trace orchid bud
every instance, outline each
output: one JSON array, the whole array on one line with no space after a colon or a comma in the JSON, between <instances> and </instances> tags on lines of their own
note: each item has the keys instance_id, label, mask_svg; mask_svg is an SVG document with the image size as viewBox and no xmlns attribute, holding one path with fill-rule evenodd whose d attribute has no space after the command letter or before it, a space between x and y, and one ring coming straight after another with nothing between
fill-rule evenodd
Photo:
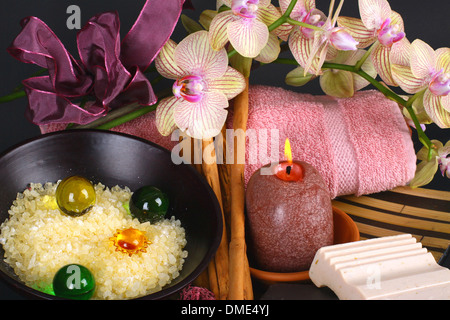
<instances>
[{"instance_id":1,"label":"orchid bud","mask_svg":"<svg viewBox=\"0 0 450 320\"><path fill-rule=\"evenodd\" d=\"M182 24L185 29L189 34L199 31L203 30L202 26L194 20L184 14L183 13L180 17Z\"/></svg>"},{"instance_id":2,"label":"orchid bud","mask_svg":"<svg viewBox=\"0 0 450 320\"><path fill-rule=\"evenodd\" d=\"M340 27L335 27L331 32L330 40L332 44L336 49L341 50L347 51L348 50L357 50L357 46L359 42L354 39L344 28Z\"/></svg>"},{"instance_id":3,"label":"orchid bud","mask_svg":"<svg viewBox=\"0 0 450 320\"><path fill-rule=\"evenodd\" d=\"M326 70L320 77L319 82L321 87L325 94L335 97L342 98L346 98L354 96L354 88L353 77L352 73L348 71L336 70L330 69L332 70Z\"/></svg>"},{"instance_id":4,"label":"orchid bud","mask_svg":"<svg viewBox=\"0 0 450 320\"><path fill-rule=\"evenodd\" d=\"M308 73L304 76L304 70L302 67L298 67L286 74L285 83L288 85L298 87L298 86L302 86L309 82L312 78L313 79L314 75Z\"/></svg>"},{"instance_id":5,"label":"orchid bud","mask_svg":"<svg viewBox=\"0 0 450 320\"><path fill-rule=\"evenodd\" d=\"M206 29L204 30L209 30L209 29L211 22L216 15L218 14L217 11L209 10L204 10L200 15L199 19L199 23Z\"/></svg>"}]
</instances>

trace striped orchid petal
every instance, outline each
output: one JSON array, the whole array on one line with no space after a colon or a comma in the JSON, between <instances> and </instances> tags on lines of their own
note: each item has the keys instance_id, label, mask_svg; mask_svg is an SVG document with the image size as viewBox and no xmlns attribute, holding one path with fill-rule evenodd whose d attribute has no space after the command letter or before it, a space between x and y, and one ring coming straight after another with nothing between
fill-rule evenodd
<instances>
[{"instance_id":1,"label":"striped orchid petal","mask_svg":"<svg viewBox=\"0 0 450 320\"><path fill-rule=\"evenodd\" d=\"M365 48L369 46L376 41L376 33L372 30L367 29L364 25L361 19L350 17L338 17L337 21L339 26L345 28L352 36L355 40L359 42L358 48Z\"/></svg>"},{"instance_id":2,"label":"striped orchid petal","mask_svg":"<svg viewBox=\"0 0 450 320\"><path fill-rule=\"evenodd\" d=\"M269 36L268 27L262 22L257 19L239 19L228 24L228 37L231 43L238 53L245 57L253 58L258 56L267 43Z\"/></svg>"},{"instance_id":3,"label":"striped orchid petal","mask_svg":"<svg viewBox=\"0 0 450 320\"><path fill-rule=\"evenodd\" d=\"M222 92L226 96L228 100L232 99L244 90L246 85L245 80L242 74L233 68L232 67L228 67L227 71L221 78L212 80L208 82L208 91L217 91Z\"/></svg>"},{"instance_id":4,"label":"striped orchid petal","mask_svg":"<svg viewBox=\"0 0 450 320\"><path fill-rule=\"evenodd\" d=\"M309 39L303 35L299 28L296 28L291 35L289 39L289 45L291 53L299 64L301 66L304 68L304 76L309 73L316 75L321 74L321 68L322 64L319 63L321 59L325 60L325 58L331 59L332 57L320 55L324 53L326 54L329 53L323 50L327 45L323 43L321 44L318 37L316 37L316 41L313 39ZM337 50L328 50L331 52L337 53ZM329 49L335 49L330 47Z\"/></svg>"},{"instance_id":5,"label":"striped orchid petal","mask_svg":"<svg viewBox=\"0 0 450 320\"><path fill-rule=\"evenodd\" d=\"M373 51L371 56L373 64L378 73L381 78L387 85L392 86L397 86L397 84L392 76L390 58L390 52L391 48L380 45L378 45Z\"/></svg>"},{"instance_id":6,"label":"striped orchid petal","mask_svg":"<svg viewBox=\"0 0 450 320\"><path fill-rule=\"evenodd\" d=\"M155 65L159 73L164 77L170 79L176 79L184 76L185 72L181 68L177 66L174 60L174 52L177 45L173 40L169 39L163 47L155 60Z\"/></svg>"},{"instance_id":7,"label":"striped orchid petal","mask_svg":"<svg viewBox=\"0 0 450 320\"><path fill-rule=\"evenodd\" d=\"M271 0L257 0L258 6L259 8L263 8L267 7L271 4ZM249 1L256 1L254 0L246 0Z\"/></svg>"},{"instance_id":8,"label":"striped orchid petal","mask_svg":"<svg viewBox=\"0 0 450 320\"><path fill-rule=\"evenodd\" d=\"M304 37L302 33L299 28L295 28L290 36L289 41L289 47L291 52L295 59L304 69L311 51L311 42L309 38ZM305 76L308 70L304 70Z\"/></svg>"},{"instance_id":9,"label":"striped orchid petal","mask_svg":"<svg viewBox=\"0 0 450 320\"><path fill-rule=\"evenodd\" d=\"M406 92L412 94L416 93L426 87L427 83L425 79L421 79L416 77L412 74L410 66L411 54L411 45L409 41L405 38L391 47L390 56L391 66L391 70L392 76L395 82Z\"/></svg>"},{"instance_id":10,"label":"striped orchid petal","mask_svg":"<svg viewBox=\"0 0 450 320\"><path fill-rule=\"evenodd\" d=\"M378 30L386 19L390 18L391 13L391 9L389 3L385 0L359 0L359 8L361 19L366 28L370 30Z\"/></svg>"},{"instance_id":11,"label":"striped orchid petal","mask_svg":"<svg viewBox=\"0 0 450 320\"><path fill-rule=\"evenodd\" d=\"M179 102L183 100L176 97L171 97L161 100L159 103L156 110L155 120L156 126L161 135L166 136L170 135L176 127L174 119L174 111Z\"/></svg>"},{"instance_id":12,"label":"striped orchid petal","mask_svg":"<svg viewBox=\"0 0 450 320\"><path fill-rule=\"evenodd\" d=\"M189 70L191 75L197 75L201 76L205 79L213 79L221 77L225 72L227 70L228 60L227 54L225 49L218 51L213 50L209 42L207 31L199 31L188 36L179 43L174 52L174 61L178 67L184 70Z\"/></svg>"},{"instance_id":13,"label":"striped orchid petal","mask_svg":"<svg viewBox=\"0 0 450 320\"><path fill-rule=\"evenodd\" d=\"M261 51L260 54L254 59L256 60L263 63L270 63L277 59L281 50L280 45L278 38L275 34L271 33L270 32L268 41L266 45Z\"/></svg>"},{"instance_id":14,"label":"striped orchid petal","mask_svg":"<svg viewBox=\"0 0 450 320\"><path fill-rule=\"evenodd\" d=\"M441 104L444 109L448 112L450 112L450 94L449 94L445 96L441 96L440 99L441 97Z\"/></svg>"},{"instance_id":15,"label":"striped orchid petal","mask_svg":"<svg viewBox=\"0 0 450 320\"><path fill-rule=\"evenodd\" d=\"M436 64L436 56L434 50L426 43L419 39L415 39L411 45L411 70L414 75L418 78L427 78L435 71L434 68Z\"/></svg>"},{"instance_id":16,"label":"striped orchid petal","mask_svg":"<svg viewBox=\"0 0 450 320\"><path fill-rule=\"evenodd\" d=\"M308 11L312 10L316 8L316 1L314 0L304 0L304 3L305 7Z\"/></svg>"},{"instance_id":17,"label":"striped orchid petal","mask_svg":"<svg viewBox=\"0 0 450 320\"><path fill-rule=\"evenodd\" d=\"M391 66L392 76L395 82L406 92L410 94L416 93L428 85L425 80L417 78L413 75L409 66L393 64Z\"/></svg>"},{"instance_id":18,"label":"striped orchid petal","mask_svg":"<svg viewBox=\"0 0 450 320\"><path fill-rule=\"evenodd\" d=\"M443 107L442 100L443 97L433 95L428 89L424 94L424 107L426 111L429 116L438 127L443 128L450 128L450 112ZM448 96L444 98L444 103L448 103Z\"/></svg>"},{"instance_id":19,"label":"striped orchid petal","mask_svg":"<svg viewBox=\"0 0 450 320\"><path fill-rule=\"evenodd\" d=\"M268 6L259 8L256 14L258 19L263 22L267 25L271 25L274 22L279 18L281 17L281 13L278 8L277 8L271 4Z\"/></svg>"},{"instance_id":20,"label":"striped orchid petal","mask_svg":"<svg viewBox=\"0 0 450 320\"><path fill-rule=\"evenodd\" d=\"M223 93L214 91L215 92L206 92L202 100L197 103L191 103L187 101L182 101L177 104L176 110L174 113L174 119L177 126L188 135L194 138L199 139L210 138L215 136L220 133L227 116L228 99Z\"/></svg>"},{"instance_id":21,"label":"striped orchid petal","mask_svg":"<svg viewBox=\"0 0 450 320\"><path fill-rule=\"evenodd\" d=\"M325 38L324 40L323 33L325 32L318 32L320 31L314 33L314 39L309 40L310 44L309 49L310 50L308 58L304 67L307 72L317 75L321 74L321 67L324 62L326 58L328 46Z\"/></svg>"},{"instance_id":22,"label":"striped orchid petal","mask_svg":"<svg viewBox=\"0 0 450 320\"><path fill-rule=\"evenodd\" d=\"M395 65L410 66L411 52L411 44L407 38L404 38L391 47L390 56L390 58L391 64Z\"/></svg>"},{"instance_id":23,"label":"striped orchid petal","mask_svg":"<svg viewBox=\"0 0 450 320\"><path fill-rule=\"evenodd\" d=\"M450 73L450 48L440 48L436 50L436 67L437 71L442 69L444 73Z\"/></svg>"},{"instance_id":24,"label":"striped orchid petal","mask_svg":"<svg viewBox=\"0 0 450 320\"><path fill-rule=\"evenodd\" d=\"M281 17L281 13L278 8L277 8L271 4L268 6L259 8L257 12L257 18L261 21L268 26L274 22ZM284 23L272 32L283 40L287 42L289 34L292 30L292 26L288 23Z\"/></svg>"},{"instance_id":25,"label":"striped orchid petal","mask_svg":"<svg viewBox=\"0 0 450 320\"><path fill-rule=\"evenodd\" d=\"M400 31L404 31L404 24L403 19L400 14L395 11L391 11L390 17L391 23L389 24L394 25L398 25Z\"/></svg>"},{"instance_id":26,"label":"striped orchid petal","mask_svg":"<svg viewBox=\"0 0 450 320\"><path fill-rule=\"evenodd\" d=\"M291 18L296 20L301 17L303 17L310 11L316 8L315 4L315 0L298 0L291 12ZM286 12L287 9L291 2L291 0L279 0L279 2L280 8L282 13Z\"/></svg>"},{"instance_id":27,"label":"striped orchid petal","mask_svg":"<svg viewBox=\"0 0 450 320\"><path fill-rule=\"evenodd\" d=\"M227 30L228 24L235 20L234 14L230 11L225 11L218 14L211 22L209 29L209 40L213 49L216 50L221 50L225 46L228 41L228 34Z\"/></svg>"}]
</instances>

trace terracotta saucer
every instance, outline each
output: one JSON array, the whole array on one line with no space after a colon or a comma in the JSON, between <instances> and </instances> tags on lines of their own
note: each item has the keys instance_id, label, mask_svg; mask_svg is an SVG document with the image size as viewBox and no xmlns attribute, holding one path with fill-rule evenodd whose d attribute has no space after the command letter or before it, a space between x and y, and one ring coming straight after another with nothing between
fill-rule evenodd
<instances>
[{"instance_id":1,"label":"terracotta saucer","mask_svg":"<svg viewBox=\"0 0 450 320\"><path fill-rule=\"evenodd\" d=\"M346 243L360 240L359 231L354 221L343 211L333 206L334 237L334 244ZM309 275L309 270L307 270L296 272L281 273L275 272L265 271L250 267L250 272L252 277L267 284L270 284L284 282L300 282L310 280Z\"/></svg>"}]
</instances>

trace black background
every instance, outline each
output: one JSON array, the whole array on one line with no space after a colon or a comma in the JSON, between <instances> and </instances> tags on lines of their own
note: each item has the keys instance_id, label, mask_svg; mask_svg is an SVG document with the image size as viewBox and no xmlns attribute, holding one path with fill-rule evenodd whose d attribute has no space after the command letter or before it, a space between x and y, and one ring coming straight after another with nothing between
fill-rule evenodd
<instances>
[{"instance_id":1,"label":"black background","mask_svg":"<svg viewBox=\"0 0 450 320\"><path fill-rule=\"evenodd\" d=\"M22 0L8 1L2 0L2 8L0 15L0 96L8 94L24 79L30 77L32 73L38 70L37 66L22 63L14 59L7 53L6 49L21 29L19 22L26 16L36 16L49 25L74 57L78 58L76 43L76 34L78 30L69 30L66 25L67 18L71 15L66 13L67 7L71 5L78 5L81 10L81 26L85 24L89 18L96 14L107 11L118 11L121 22L121 33L123 37L135 21L145 1L141 0L69 0ZM450 19L448 19L450 4L449 0L389 0L391 8L401 14L403 18L407 37L411 42L419 37L435 49L449 46L449 39ZM0 104L0 152L26 139L40 135L39 128L25 119L24 114L27 104L25 97L12 102ZM264 84L284 87L288 89L315 94L323 94L316 80L303 87L297 88L290 87L284 84L285 74L294 68L284 65L273 64L259 68L252 72L250 80L252 84ZM185 10L184 13L196 20L203 9L215 9L215 0L191 0L196 10ZM430 139L437 139L444 143L450 139L450 129L444 130L439 129L434 125L428 125L426 132ZM356 0L346 0L340 15L346 16L359 17L358 5ZM433 182L426 187L450 191L450 179L443 178L438 171ZM0 284L0 298L21 298ZM185 36L184 29L179 22L173 37L177 42ZM323 0L316 0L318 8L327 13L329 1ZM421 146L413 132L415 144L417 151ZM278 1L272 1L276 6Z\"/></svg>"}]
</instances>

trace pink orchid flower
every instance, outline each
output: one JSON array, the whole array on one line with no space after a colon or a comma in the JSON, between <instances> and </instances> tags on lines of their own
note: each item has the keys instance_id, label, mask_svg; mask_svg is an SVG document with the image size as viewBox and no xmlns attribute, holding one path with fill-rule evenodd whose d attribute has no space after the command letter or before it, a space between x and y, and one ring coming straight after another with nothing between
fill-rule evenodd
<instances>
[{"instance_id":1,"label":"pink orchid flower","mask_svg":"<svg viewBox=\"0 0 450 320\"><path fill-rule=\"evenodd\" d=\"M399 47L391 52L392 68L392 73L395 80L404 91L412 94L423 90L423 105L426 112L433 122L441 128L450 128L450 48L440 48L435 51L427 44L421 40L417 39L411 44L406 41Z\"/></svg>"},{"instance_id":2,"label":"pink orchid flower","mask_svg":"<svg viewBox=\"0 0 450 320\"><path fill-rule=\"evenodd\" d=\"M339 50L356 50L358 42L354 40L352 36L342 27L335 27L338 15L342 7L343 1L341 1L333 17L332 13L334 5L334 0L332 0L330 6L329 14L327 20L319 27L323 30L313 32L313 37L308 33L304 33L301 28L294 28L289 39L289 46L292 53L297 62L304 68L304 72L318 75L322 73L321 68L325 60L331 60L335 58Z\"/></svg>"},{"instance_id":3,"label":"pink orchid flower","mask_svg":"<svg viewBox=\"0 0 450 320\"><path fill-rule=\"evenodd\" d=\"M447 178L450 178L450 156L449 158L450 152L450 141L448 141L445 146L439 149L438 152L438 164L439 164L442 176L447 176Z\"/></svg>"},{"instance_id":4,"label":"pink orchid flower","mask_svg":"<svg viewBox=\"0 0 450 320\"><path fill-rule=\"evenodd\" d=\"M298 0L291 12L290 17L291 19L319 27L323 26L326 20L325 14L321 10L316 9L315 0ZM309 28L303 27L299 27L300 31L305 36L310 39L314 37L314 30ZM285 13L291 1L292 0L279 0L280 8L282 13ZM294 27L290 25L289 33Z\"/></svg>"},{"instance_id":5,"label":"pink orchid flower","mask_svg":"<svg viewBox=\"0 0 450 320\"><path fill-rule=\"evenodd\" d=\"M173 40L169 40L162 49L155 61L156 68L161 75L169 79L175 80L173 87L174 96L161 100L156 110L156 124L159 131L162 135L167 136L177 127L193 138L204 139L213 137L220 133L227 116L228 101L244 90L246 84L243 76L237 71L228 65L227 53L225 49L215 51L210 47L207 31L198 31L186 37L177 45Z\"/></svg>"},{"instance_id":6,"label":"pink orchid flower","mask_svg":"<svg viewBox=\"0 0 450 320\"><path fill-rule=\"evenodd\" d=\"M400 15L396 12L391 10L389 3L385 0L359 0L359 8L361 19L346 17L338 17L338 25L346 28L350 33L359 43L358 47L363 48L367 47L377 41L378 43L371 53L372 62L381 78L387 85L393 86L397 85L394 80L391 73L390 52L391 48L399 44L405 37L403 21Z\"/></svg>"},{"instance_id":7,"label":"pink orchid flower","mask_svg":"<svg viewBox=\"0 0 450 320\"><path fill-rule=\"evenodd\" d=\"M277 19L281 17L281 13L270 2L270 0L222 0L222 3L231 8L231 10L224 11L216 15L212 21L209 30L209 37L211 45L214 50L221 50L229 41L233 47L240 55L250 58L255 58L259 56L263 50L266 50L263 62L267 63L276 59L279 52L279 43L276 36L270 36L268 26Z\"/></svg>"}]
</instances>

